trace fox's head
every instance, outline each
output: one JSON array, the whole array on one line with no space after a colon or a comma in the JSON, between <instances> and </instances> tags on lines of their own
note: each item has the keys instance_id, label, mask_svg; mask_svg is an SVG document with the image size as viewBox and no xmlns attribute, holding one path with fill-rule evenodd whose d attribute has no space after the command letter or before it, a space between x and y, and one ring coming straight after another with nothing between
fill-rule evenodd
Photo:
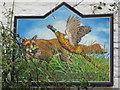
<instances>
[{"instance_id":1,"label":"fox's head","mask_svg":"<svg viewBox=\"0 0 120 90\"><path fill-rule=\"evenodd\" d=\"M31 39L27 39L24 37L22 37L22 45L25 50L29 52L31 52L31 50L36 49L37 45L36 41L37 35L36 35Z\"/></svg>"}]
</instances>

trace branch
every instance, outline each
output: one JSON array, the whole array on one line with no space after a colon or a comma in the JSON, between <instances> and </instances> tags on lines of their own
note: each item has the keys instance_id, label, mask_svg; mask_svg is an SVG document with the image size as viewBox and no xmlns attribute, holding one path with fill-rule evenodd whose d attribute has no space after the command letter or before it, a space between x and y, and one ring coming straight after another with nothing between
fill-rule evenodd
<instances>
[{"instance_id":1,"label":"branch","mask_svg":"<svg viewBox=\"0 0 120 90\"><path fill-rule=\"evenodd\" d=\"M11 22L10 28L12 31L12 25L13 21L12 23L14 11L14 6L15 0L13 0L12 10L11 13L12 13L11 15L11 19L10 23Z\"/></svg>"},{"instance_id":2,"label":"branch","mask_svg":"<svg viewBox=\"0 0 120 90\"><path fill-rule=\"evenodd\" d=\"M82 3L84 0L82 0L82 1L74 5L73 7L75 7Z\"/></svg>"}]
</instances>

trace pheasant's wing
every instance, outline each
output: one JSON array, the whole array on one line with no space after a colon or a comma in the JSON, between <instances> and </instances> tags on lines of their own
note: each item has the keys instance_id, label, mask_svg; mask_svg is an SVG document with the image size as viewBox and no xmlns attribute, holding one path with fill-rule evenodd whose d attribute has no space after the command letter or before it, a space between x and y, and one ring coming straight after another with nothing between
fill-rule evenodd
<instances>
[{"instance_id":1,"label":"pheasant's wing","mask_svg":"<svg viewBox=\"0 0 120 90\"><path fill-rule=\"evenodd\" d=\"M78 34L77 41L80 42L81 38L90 32L91 32L91 28L86 26L80 26L80 28L78 32Z\"/></svg>"},{"instance_id":2,"label":"pheasant's wing","mask_svg":"<svg viewBox=\"0 0 120 90\"><path fill-rule=\"evenodd\" d=\"M78 17L73 17L75 16L71 17L70 17L67 19L66 30L65 29L66 37L65 35L66 39L67 39L71 42L69 43L74 46L77 45L78 41L78 32L80 28L80 21Z\"/></svg>"}]
</instances>

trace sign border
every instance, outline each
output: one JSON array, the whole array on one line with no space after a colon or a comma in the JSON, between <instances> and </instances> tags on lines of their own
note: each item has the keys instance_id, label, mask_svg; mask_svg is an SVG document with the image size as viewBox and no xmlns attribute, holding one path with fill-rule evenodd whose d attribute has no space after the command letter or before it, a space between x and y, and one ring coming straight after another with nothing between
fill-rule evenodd
<instances>
[{"instance_id":1,"label":"sign border","mask_svg":"<svg viewBox=\"0 0 120 90\"><path fill-rule=\"evenodd\" d=\"M108 82L89 82L90 86L98 86L96 87L100 86L98 87L107 86L113 86L113 82L114 84L113 79L113 74L114 76L113 71L114 73L113 66L114 68L113 63L114 63L113 58L113 54L114 56L113 51L114 51L113 46L113 33L114 29L113 24L113 16L114 18L113 14L94 14L84 15L82 14L78 11L65 2L63 2L56 7L44 15L42 16L14 16L14 32L17 33L17 20L20 19L44 19L45 18L56 11L57 10L62 6L64 5L65 6L69 9L71 10L79 16L83 18L96 18L105 17L109 17L110 19L110 81ZM71 85L80 85L80 83L76 81L74 82L68 82L70 86ZM33 80L32 84L33 86L36 85L40 84L40 82L34 82ZM56 82L49 82L47 83L45 84L48 85L48 83L50 84L54 84ZM66 82L57 82L60 84L64 84ZM35 84L36 83L38 84Z\"/></svg>"}]
</instances>

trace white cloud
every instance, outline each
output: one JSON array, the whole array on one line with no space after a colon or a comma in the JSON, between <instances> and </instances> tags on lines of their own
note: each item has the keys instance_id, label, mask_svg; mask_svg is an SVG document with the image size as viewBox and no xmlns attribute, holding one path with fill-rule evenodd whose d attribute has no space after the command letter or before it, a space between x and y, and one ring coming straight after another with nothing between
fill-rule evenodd
<instances>
[{"instance_id":1,"label":"white cloud","mask_svg":"<svg viewBox=\"0 0 120 90\"><path fill-rule=\"evenodd\" d=\"M97 29L93 30L82 38L80 42L80 44L89 45L93 44L97 43L103 46L105 46L106 50L107 48L108 53L110 48L109 47L109 43L108 39L100 37L101 36L96 36L100 34L97 33L100 33L102 31L105 33L109 34L109 29L107 28L95 28ZM95 43L93 43L93 42L94 42Z\"/></svg>"},{"instance_id":2,"label":"white cloud","mask_svg":"<svg viewBox=\"0 0 120 90\"><path fill-rule=\"evenodd\" d=\"M59 31L62 33L65 33L66 25L66 21L59 21L55 22L53 26Z\"/></svg>"},{"instance_id":3,"label":"white cloud","mask_svg":"<svg viewBox=\"0 0 120 90\"><path fill-rule=\"evenodd\" d=\"M29 39L35 36L36 34L38 37L38 39L47 39L47 40L51 39L56 38L55 34L50 30L46 27L42 28L35 28L28 31L30 32L25 33L25 37ZM57 21L57 23L56 21L54 25L53 23L54 28L55 28L62 33L66 32L65 31L66 26L66 22L62 21Z\"/></svg>"},{"instance_id":4,"label":"white cloud","mask_svg":"<svg viewBox=\"0 0 120 90\"><path fill-rule=\"evenodd\" d=\"M84 24L80 22L80 26L84 26Z\"/></svg>"},{"instance_id":5,"label":"white cloud","mask_svg":"<svg viewBox=\"0 0 120 90\"><path fill-rule=\"evenodd\" d=\"M91 44L94 42L94 43L98 43L103 45L105 44L103 43L108 41L104 38L100 38L102 37L97 36L100 31L102 31L106 33L109 33L109 29L107 28L103 28L99 27L101 28L95 28L97 29L93 30L89 33L83 37L82 38L80 42L80 44L90 45ZM32 29L28 32L27 31L26 36L28 39L34 37L32 36L38 35L38 39L49 39L47 40L51 39L56 38L55 34L50 30L46 27L42 28L38 28ZM66 25L66 21L56 21L53 25L56 29L62 33L65 33ZM107 46L108 46L108 45L106 42Z\"/></svg>"},{"instance_id":6,"label":"white cloud","mask_svg":"<svg viewBox=\"0 0 120 90\"><path fill-rule=\"evenodd\" d=\"M90 33L88 33L88 37L89 39L88 41L92 40L96 40L98 42L102 42L103 43L108 41L107 38L104 38L99 35L101 32L105 32L104 33L109 35L109 28L103 28L99 27L95 29L92 29ZM83 37L85 37L88 38L86 36L87 36L87 35L85 36Z\"/></svg>"},{"instance_id":7,"label":"white cloud","mask_svg":"<svg viewBox=\"0 0 120 90\"><path fill-rule=\"evenodd\" d=\"M103 28L99 27L101 28L97 28L96 32L97 30L97 32L102 31L108 34L109 34L109 30L110 32L109 28Z\"/></svg>"},{"instance_id":8,"label":"white cloud","mask_svg":"<svg viewBox=\"0 0 120 90\"><path fill-rule=\"evenodd\" d=\"M66 33L65 32L67 21L59 21L55 22L53 26L59 31L62 33ZM80 22L80 26L83 26L82 22L81 24Z\"/></svg>"},{"instance_id":9,"label":"white cloud","mask_svg":"<svg viewBox=\"0 0 120 90\"><path fill-rule=\"evenodd\" d=\"M81 39L81 40L79 44L90 45L97 43L103 46L105 46L106 49L109 53L109 43L105 43L107 40L103 38L101 38L97 36L90 34L86 35Z\"/></svg>"},{"instance_id":10,"label":"white cloud","mask_svg":"<svg viewBox=\"0 0 120 90\"><path fill-rule=\"evenodd\" d=\"M36 34L38 37L38 39L51 39L56 38L55 34L51 31L48 29L47 31L47 28L38 28L30 30L27 34L26 32L26 36L28 39L34 37Z\"/></svg>"},{"instance_id":11,"label":"white cloud","mask_svg":"<svg viewBox=\"0 0 120 90\"><path fill-rule=\"evenodd\" d=\"M98 43L104 45L104 43L108 46L108 44L104 42L107 42L109 41L105 38L103 38L97 35L100 35L97 33L100 33L102 31L105 33L109 34L109 29L107 28L96 28L94 31L94 29L89 33L83 37L82 38L80 42L80 43L88 45L92 44L94 41L94 43Z\"/></svg>"},{"instance_id":12,"label":"white cloud","mask_svg":"<svg viewBox=\"0 0 120 90\"><path fill-rule=\"evenodd\" d=\"M93 42L98 43L99 39L97 36L90 34L88 34L83 37L82 38L80 42L80 43L88 45L91 45Z\"/></svg>"}]
</instances>

